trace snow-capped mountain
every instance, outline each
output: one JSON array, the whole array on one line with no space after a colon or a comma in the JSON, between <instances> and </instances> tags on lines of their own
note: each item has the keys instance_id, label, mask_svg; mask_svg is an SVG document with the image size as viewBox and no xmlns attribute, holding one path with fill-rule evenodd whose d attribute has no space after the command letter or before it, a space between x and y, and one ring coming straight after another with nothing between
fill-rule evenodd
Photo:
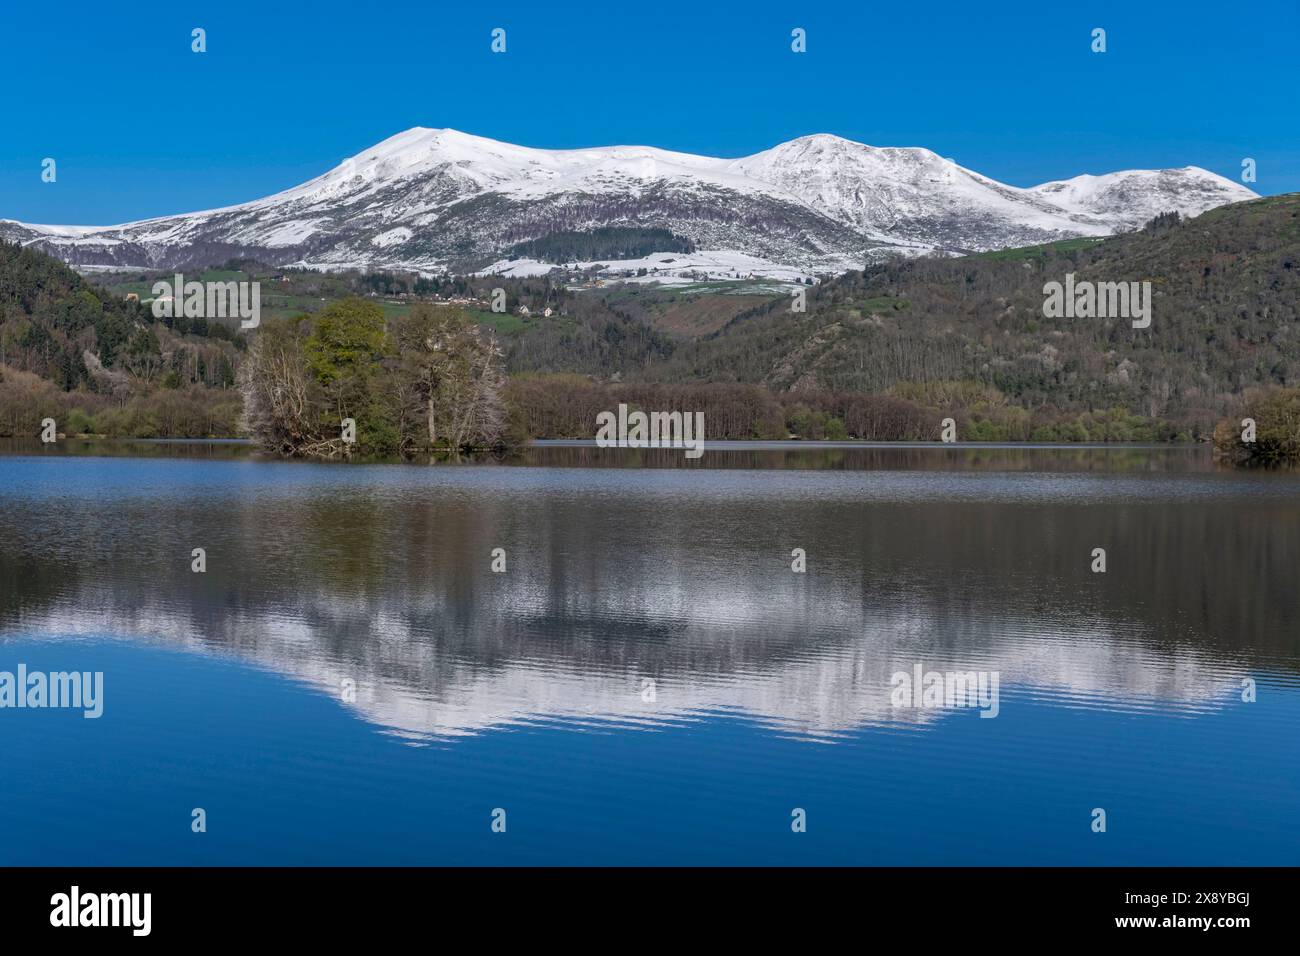
<instances>
[{"instance_id":1,"label":"snow-capped mountain","mask_svg":"<svg viewBox=\"0 0 1300 956\"><path fill-rule=\"evenodd\" d=\"M921 148L876 148L825 134L806 136L741 159L712 158L645 147L618 146L570 150L531 149L446 129L414 128L390 138L302 185L260 200L226 208L105 227L29 225L0 219L0 237L33 245L79 267L192 268L247 255L268 263L329 268L398 268L427 272L507 268L515 244L563 232L622 226L663 229L690 240L701 254L772 266L771 273L843 270L887 255L981 251L1128 230L1167 210L1192 215L1228 203L1256 197L1249 189L1198 167L1084 176L1025 189L1004 185Z\"/></svg>"}]
</instances>

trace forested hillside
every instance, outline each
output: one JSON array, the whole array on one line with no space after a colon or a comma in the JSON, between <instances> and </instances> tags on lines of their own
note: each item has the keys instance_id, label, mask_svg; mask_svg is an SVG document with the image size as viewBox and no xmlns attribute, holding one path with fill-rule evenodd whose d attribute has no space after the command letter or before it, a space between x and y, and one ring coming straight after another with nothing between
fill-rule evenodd
<instances>
[{"instance_id":1,"label":"forested hillside","mask_svg":"<svg viewBox=\"0 0 1300 956\"><path fill-rule=\"evenodd\" d=\"M155 320L146 306L92 285L59 261L41 253L0 240L0 435L36 434L42 417L55 417L62 431L155 437L207 436L226 437L235 434L240 404L234 387L236 363L246 344L242 336L227 325L201 320Z\"/></svg>"},{"instance_id":2,"label":"forested hillside","mask_svg":"<svg viewBox=\"0 0 1300 956\"><path fill-rule=\"evenodd\" d=\"M776 391L825 390L927 399L956 381L986 390L986 405L1006 404L1026 411L1080 412L1119 407L1148 418L1165 418L1203 433L1249 389L1300 382L1300 194L1225 206L1189 220L1162 216L1138 232L1099 241L1075 240L1053 245L951 259L929 258L888 263L844 275L810 290L807 313L794 313L788 300L777 300L738 316L717 333L677 348L669 361L654 366L653 377L673 381L734 381L759 384ZM1048 319L1043 316L1044 283L1062 280L1070 272L1080 281L1151 281L1154 319L1149 329L1133 329L1128 319Z\"/></svg>"}]
</instances>

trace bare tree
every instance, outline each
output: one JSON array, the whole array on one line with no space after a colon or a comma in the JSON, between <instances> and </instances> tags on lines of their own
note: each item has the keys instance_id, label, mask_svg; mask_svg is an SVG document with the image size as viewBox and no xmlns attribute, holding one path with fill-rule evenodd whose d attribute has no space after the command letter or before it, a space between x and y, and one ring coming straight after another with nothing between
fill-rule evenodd
<instances>
[{"instance_id":1,"label":"bare tree","mask_svg":"<svg viewBox=\"0 0 1300 956\"><path fill-rule=\"evenodd\" d=\"M315 418L311 393L311 382L303 354L302 341L295 321L267 322L254 338L240 371L239 383L244 399L244 429L268 450L284 455L302 454L306 445L316 443L317 437L311 433L311 424Z\"/></svg>"},{"instance_id":2,"label":"bare tree","mask_svg":"<svg viewBox=\"0 0 1300 956\"><path fill-rule=\"evenodd\" d=\"M403 404L410 418L422 420L429 448L442 444L452 449L494 446L500 441L505 426L505 407L502 393L505 381L503 353L490 332L484 332L463 310L420 304L399 324L396 335L398 356L404 388Z\"/></svg>"}]
</instances>

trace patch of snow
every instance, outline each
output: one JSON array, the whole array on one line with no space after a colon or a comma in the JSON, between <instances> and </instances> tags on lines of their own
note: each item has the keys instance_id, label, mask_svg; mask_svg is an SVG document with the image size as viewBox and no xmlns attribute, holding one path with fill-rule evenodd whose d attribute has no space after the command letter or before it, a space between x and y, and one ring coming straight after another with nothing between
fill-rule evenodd
<instances>
[{"instance_id":1,"label":"patch of snow","mask_svg":"<svg viewBox=\"0 0 1300 956\"><path fill-rule=\"evenodd\" d=\"M370 239L371 244L381 248L387 248L405 243L413 236L413 231L406 227L398 227L379 234Z\"/></svg>"},{"instance_id":2,"label":"patch of snow","mask_svg":"<svg viewBox=\"0 0 1300 956\"><path fill-rule=\"evenodd\" d=\"M641 258L620 260L596 260L566 264L562 267L533 259L501 260L480 271L477 275L523 278L545 275L557 268L582 271L595 270L604 279L646 284L656 282L666 285L685 285L699 281L759 279L770 279L782 282L802 282L811 276L805 270L772 262L738 250L706 250L687 254L666 252L652 254ZM641 269L646 269L646 275L637 275Z\"/></svg>"}]
</instances>

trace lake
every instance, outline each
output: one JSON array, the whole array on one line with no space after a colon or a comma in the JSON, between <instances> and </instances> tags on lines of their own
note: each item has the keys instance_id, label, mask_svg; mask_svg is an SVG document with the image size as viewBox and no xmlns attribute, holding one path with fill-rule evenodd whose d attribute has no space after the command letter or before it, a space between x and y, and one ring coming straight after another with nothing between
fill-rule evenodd
<instances>
[{"instance_id":1,"label":"lake","mask_svg":"<svg viewBox=\"0 0 1300 956\"><path fill-rule=\"evenodd\" d=\"M101 716L73 708L1 707L0 864L818 864L1297 865L1300 851L1300 473L1225 470L1202 448L711 445L699 462L675 453L548 443L501 463L332 465L266 461L234 443L71 443L52 447L0 444L0 671L102 673Z\"/></svg>"}]
</instances>

